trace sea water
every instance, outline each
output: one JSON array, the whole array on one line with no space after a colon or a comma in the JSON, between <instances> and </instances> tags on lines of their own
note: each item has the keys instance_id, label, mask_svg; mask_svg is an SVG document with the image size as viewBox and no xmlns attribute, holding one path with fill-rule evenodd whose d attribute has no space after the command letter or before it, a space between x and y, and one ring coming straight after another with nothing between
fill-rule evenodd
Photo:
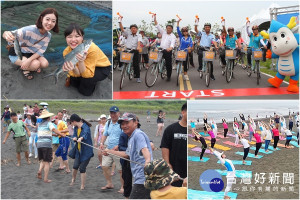
<instances>
[{"instance_id":1,"label":"sea water","mask_svg":"<svg viewBox=\"0 0 300 200\"><path fill-rule=\"evenodd\" d=\"M254 119L270 117L270 114L273 118L275 113L281 115L287 115L294 112L295 114L299 111L298 102L294 100L221 100L207 100L209 101L203 100L199 101L188 101L188 120L193 119L197 120L199 118L200 123L203 123L203 117L206 112L207 117L209 122L212 118L218 123L222 122L222 118L226 118L227 122L232 122L236 116L240 120L239 114L242 113L247 121L249 115Z\"/></svg>"}]
</instances>

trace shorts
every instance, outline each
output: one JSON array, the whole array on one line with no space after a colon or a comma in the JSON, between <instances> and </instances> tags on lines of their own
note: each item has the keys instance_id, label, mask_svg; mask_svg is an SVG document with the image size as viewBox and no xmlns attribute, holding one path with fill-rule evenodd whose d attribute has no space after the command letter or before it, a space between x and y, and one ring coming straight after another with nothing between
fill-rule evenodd
<instances>
[{"instance_id":1,"label":"shorts","mask_svg":"<svg viewBox=\"0 0 300 200\"><path fill-rule=\"evenodd\" d=\"M8 127L11 122L11 120L9 118L8 120L4 120L4 124L3 125L4 127Z\"/></svg>"},{"instance_id":2,"label":"shorts","mask_svg":"<svg viewBox=\"0 0 300 200\"><path fill-rule=\"evenodd\" d=\"M80 173L84 173L86 172L86 168L89 163L90 159L90 158L82 162L80 162L80 157L76 157L73 165L73 169L78 170L79 168Z\"/></svg>"},{"instance_id":3,"label":"shorts","mask_svg":"<svg viewBox=\"0 0 300 200\"><path fill-rule=\"evenodd\" d=\"M42 148L38 148L38 155L39 161L41 160L45 162L51 162L52 160L52 148L40 147Z\"/></svg>"},{"instance_id":4,"label":"shorts","mask_svg":"<svg viewBox=\"0 0 300 200\"><path fill-rule=\"evenodd\" d=\"M122 169L121 167L120 160L119 158L115 158L111 155L105 156L103 154L102 159L102 166L107 167L111 167L113 163L114 162L115 162L116 168L116 169L120 171Z\"/></svg>"},{"instance_id":5,"label":"shorts","mask_svg":"<svg viewBox=\"0 0 300 200\"><path fill-rule=\"evenodd\" d=\"M9 60L10 58L11 63L16 64L14 63L18 60L18 56L15 56L9 55Z\"/></svg>"},{"instance_id":6,"label":"shorts","mask_svg":"<svg viewBox=\"0 0 300 200\"><path fill-rule=\"evenodd\" d=\"M16 152L18 153L23 152L27 152L29 148L28 143L26 136L22 136L20 137L16 137L14 138L16 147Z\"/></svg>"},{"instance_id":7,"label":"shorts","mask_svg":"<svg viewBox=\"0 0 300 200\"><path fill-rule=\"evenodd\" d=\"M58 150L59 145L60 144L52 144L52 152L56 152L57 148Z\"/></svg>"}]
</instances>

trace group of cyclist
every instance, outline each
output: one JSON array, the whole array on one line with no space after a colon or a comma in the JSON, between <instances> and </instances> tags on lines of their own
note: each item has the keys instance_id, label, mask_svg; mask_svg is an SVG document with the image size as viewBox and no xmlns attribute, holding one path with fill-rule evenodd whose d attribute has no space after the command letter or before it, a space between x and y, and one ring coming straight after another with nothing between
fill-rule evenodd
<instances>
[{"instance_id":1,"label":"group of cyclist","mask_svg":"<svg viewBox=\"0 0 300 200\"><path fill-rule=\"evenodd\" d=\"M196 50L198 57L198 62L199 66L197 70L201 73L203 69L203 52L213 47L214 51L219 53L221 64L223 68L226 66L225 51L227 49L232 49L236 50L236 56L240 56L242 54L241 49L246 44L239 31L235 32L234 27L228 27L226 30L224 18L222 21L222 28L220 37L217 33L213 34L211 31L211 23L205 23L202 31L198 30L199 19L196 19L194 29L196 33L196 37L190 36L191 30L187 27L180 28L180 23L181 19L179 18L177 22L177 35L173 34L173 25L167 25L165 31L157 22L155 14L153 20L158 32L157 33L157 38L150 43L143 30L138 33L138 28L136 24L131 25L129 29L124 29L122 25L122 17L119 17L119 25L122 32L118 44L123 45L133 53L134 53L133 60L134 76L140 84L141 83L139 62L141 61L141 54L145 64L145 68L148 69L149 63L148 50L153 47L158 47L162 48L162 56L165 60L165 64L167 73L167 81L170 81L172 73L172 65L175 50L180 51L186 51L187 53L186 59L183 63L183 80L189 80L187 73L188 69L188 58L193 67L193 60L191 59L193 55L193 51ZM252 30L251 32L249 20L246 24L246 30L250 40L247 51L247 56L248 68L255 70L252 64L252 49L259 49L262 45L263 49L267 49L267 43L260 34L257 25L252 26ZM211 63L210 78L215 81L215 77L213 71L213 66ZM121 67L121 62L118 66Z\"/></svg>"}]
</instances>

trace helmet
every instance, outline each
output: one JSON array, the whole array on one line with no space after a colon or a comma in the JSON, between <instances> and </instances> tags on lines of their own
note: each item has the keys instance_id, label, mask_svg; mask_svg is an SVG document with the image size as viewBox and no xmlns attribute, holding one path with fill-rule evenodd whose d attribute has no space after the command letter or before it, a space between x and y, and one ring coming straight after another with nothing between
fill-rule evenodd
<instances>
[{"instance_id":1,"label":"helmet","mask_svg":"<svg viewBox=\"0 0 300 200\"><path fill-rule=\"evenodd\" d=\"M252 26L252 30L256 30L257 28L257 31L259 27L257 25L253 25L255 26Z\"/></svg>"},{"instance_id":2,"label":"helmet","mask_svg":"<svg viewBox=\"0 0 300 200\"><path fill-rule=\"evenodd\" d=\"M207 26L211 27L211 24L210 23L206 23L205 22L204 27Z\"/></svg>"},{"instance_id":3,"label":"helmet","mask_svg":"<svg viewBox=\"0 0 300 200\"><path fill-rule=\"evenodd\" d=\"M234 28L232 27L228 27L227 31L229 32L230 30L234 31Z\"/></svg>"}]
</instances>

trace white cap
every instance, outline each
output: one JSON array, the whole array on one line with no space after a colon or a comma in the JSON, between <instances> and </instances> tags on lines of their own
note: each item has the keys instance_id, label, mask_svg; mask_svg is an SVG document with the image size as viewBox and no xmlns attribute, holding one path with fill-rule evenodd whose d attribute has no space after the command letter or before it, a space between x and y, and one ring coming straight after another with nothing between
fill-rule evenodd
<instances>
[{"instance_id":1,"label":"white cap","mask_svg":"<svg viewBox=\"0 0 300 200\"><path fill-rule=\"evenodd\" d=\"M105 114L102 114L98 119L98 121L102 119L103 118L107 118Z\"/></svg>"}]
</instances>

